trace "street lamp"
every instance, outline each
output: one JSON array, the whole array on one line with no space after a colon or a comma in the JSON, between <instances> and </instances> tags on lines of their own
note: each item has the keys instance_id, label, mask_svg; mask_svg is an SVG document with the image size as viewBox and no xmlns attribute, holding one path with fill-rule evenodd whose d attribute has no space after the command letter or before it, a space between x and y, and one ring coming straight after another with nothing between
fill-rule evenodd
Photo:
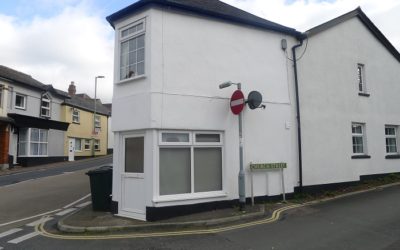
<instances>
[{"instance_id":1,"label":"street lamp","mask_svg":"<svg viewBox=\"0 0 400 250\"><path fill-rule=\"evenodd\" d=\"M96 121L97 103L97 79L101 78L105 78L105 76L96 76L95 79L95 89L94 104L94 108L93 125L92 142L92 157L96 156L95 155L95 148L94 150L95 145L94 140L94 136L96 132Z\"/></svg>"},{"instance_id":2,"label":"street lamp","mask_svg":"<svg viewBox=\"0 0 400 250\"><path fill-rule=\"evenodd\" d=\"M239 154L240 168L238 176L239 199L240 210L244 211L245 207L246 200L245 189L245 175L243 165L243 145L242 124L242 113L240 112L238 117L239 121ZM232 85L236 85L238 90L241 90L241 83L234 83L230 81L228 81L219 85L220 90L221 89L229 87Z\"/></svg>"}]
</instances>

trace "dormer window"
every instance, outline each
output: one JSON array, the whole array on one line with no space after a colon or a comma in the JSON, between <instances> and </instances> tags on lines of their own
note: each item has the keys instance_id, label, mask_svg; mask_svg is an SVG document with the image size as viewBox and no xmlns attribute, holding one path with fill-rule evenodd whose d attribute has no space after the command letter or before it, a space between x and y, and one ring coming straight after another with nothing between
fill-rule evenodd
<instances>
[{"instance_id":1,"label":"dormer window","mask_svg":"<svg viewBox=\"0 0 400 250\"><path fill-rule=\"evenodd\" d=\"M138 76L144 75L145 71L145 23L143 19L125 28L120 31L120 81L127 79L134 78Z\"/></svg>"},{"instance_id":2,"label":"dormer window","mask_svg":"<svg viewBox=\"0 0 400 250\"><path fill-rule=\"evenodd\" d=\"M48 95L47 94L43 94L45 95L42 95L41 104L40 115L43 117L50 118L50 105L51 101Z\"/></svg>"}]
</instances>

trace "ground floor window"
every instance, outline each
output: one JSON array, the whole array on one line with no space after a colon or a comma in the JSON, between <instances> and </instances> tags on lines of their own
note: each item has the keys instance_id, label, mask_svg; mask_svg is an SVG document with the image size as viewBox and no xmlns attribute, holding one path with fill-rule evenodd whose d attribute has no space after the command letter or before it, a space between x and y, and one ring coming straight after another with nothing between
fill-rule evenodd
<instances>
[{"instance_id":1,"label":"ground floor window","mask_svg":"<svg viewBox=\"0 0 400 250\"><path fill-rule=\"evenodd\" d=\"M385 133L386 149L386 153L391 154L397 154L397 126L385 126Z\"/></svg>"},{"instance_id":2,"label":"ground floor window","mask_svg":"<svg viewBox=\"0 0 400 250\"><path fill-rule=\"evenodd\" d=\"M159 191L160 195L166 195L218 191L222 191L222 168L223 150L222 133L214 132L161 132L159 139Z\"/></svg>"},{"instance_id":3,"label":"ground floor window","mask_svg":"<svg viewBox=\"0 0 400 250\"><path fill-rule=\"evenodd\" d=\"M365 146L365 124L359 123L352 123L352 138L353 150L353 154L364 154L366 153Z\"/></svg>"},{"instance_id":4,"label":"ground floor window","mask_svg":"<svg viewBox=\"0 0 400 250\"><path fill-rule=\"evenodd\" d=\"M82 139L78 138L75 138L75 151L82 151Z\"/></svg>"},{"instance_id":5,"label":"ground floor window","mask_svg":"<svg viewBox=\"0 0 400 250\"><path fill-rule=\"evenodd\" d=\"M19 131L19 156L48 156L48 130L41 129L35 128L21 128Z\"/></svg>"},{"instance_id":6,"label":"ground floor window","mask_svg":"<svg viewBox=\"0 0 400 250\"><path fill-rule=\"evenodd\" d=\"M100 151L100 140L96 139L94 141L94 150L99 151Z\"/></svg>"},{"instance_id":7,"label":"ground floor window","mask_svg":"<svg viewBox=\"0 0 400 250\"><path fill-rule=\"evenodd\" d=\"M91 140L89 139L85 139L84 142L84 148L86 151L91 149L91 145L89 144L91 144Z\"/></svg>"}]
</instances>

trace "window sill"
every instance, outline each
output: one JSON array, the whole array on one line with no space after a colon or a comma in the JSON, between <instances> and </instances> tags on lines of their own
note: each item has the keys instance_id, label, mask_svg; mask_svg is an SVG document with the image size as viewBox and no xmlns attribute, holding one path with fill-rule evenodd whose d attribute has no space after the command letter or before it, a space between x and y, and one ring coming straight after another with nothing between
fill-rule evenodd
<instances>
[{"instance_id":1,"label":"window sill","mask_svg":"<svg viewBox=\"0 0 400 250\"><path fill-rule=\"evenodd\" d=\"M359 92L358 95L361 96L368 97L371 95L367 93L363 93Z\"/></svg>"},{"instance_id":2,"label":"window sill","mask_svg":"<svg viewBox=\"0 0 400 250\"><path fill-rule=\"evenodd\" d=\"M400 154L393 154L389 155L387 155L386 154L385 159L400 159Z\"/></svg>"},{"instance_id":3,"label":"window sill","mask_svg":"<svg viewBox=\"0 0 400 250\"><path fill-rule=\"evenodd\" d=\"M15 109L24 110L26 110L26 108L20 107L15 106Z\"/></svg>"},{"instance_id":4,"label":"window sill","mask_svg":"<svg viewBox=\"0 0 400 250\"><path fill-rule=\"evenodd\" d=\"M369 159L372 157L369 155L355 155L351 156L351 159Z\"/></svg>"},{"instance_id":5,"label":"window sill","mask_svg":"<svg viewBox=\"0 0 400 250\"><path fill-rule=\"evenodd\" d=\"M80 122L71 122L74 124L78 124L79 126Z\"/></svg>"},{"instance_id":6,"label":"window sill","mask_svg":"<svg viewBox=\"0 0 400 250\"><path fill-rule=\"evenodd\" d=\"M201 199L213 198L226 197L227 193L223 191L215 191L211 192L193 193L184 194L170 195L164 195L156 197L153 200L154 203L175 202L178 201L183 201Z\"/></svg>"},{"instance_id":7,"label":"window sill","mask_svg":"<svg viewBox=\"0 0 400 250\"><path fill-rule=\"evenodd\" d=\"M115 83L117 84L122 84L137 80L144 78L146 78L146 75L141 75L139 76L138 76L131 78L126 79L118 81L118 82Z\"/></svg>"}]
</instances>

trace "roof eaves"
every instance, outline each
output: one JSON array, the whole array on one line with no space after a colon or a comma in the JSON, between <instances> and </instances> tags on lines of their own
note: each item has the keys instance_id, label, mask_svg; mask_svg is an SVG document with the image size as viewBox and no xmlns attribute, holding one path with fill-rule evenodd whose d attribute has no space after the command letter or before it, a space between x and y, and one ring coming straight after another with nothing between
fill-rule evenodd
<instances>
[{"instance_id":1,"label":"roof eaves","mask_svg":"<svg viewBox=\"0 0 400 250\"><path fill-rule=\"evenodd\" d=\"M338 17L317 26L306 31L307 36L310 37L319 33L348 20L357 16L360 20L369 30L396 59L400 62L400 54L397 50L383 34L367 16L361 9L362 8L358 7L356 9Z\"/></svg>"},{"instance_id":2,"label":"roof eaves","mask_svg":"<svg viewBox=\"0 0 400 250\"><path fill-rule=\"evenodd\" d=\"M186 11L193 12L204 15L209 16L220 19L237 23L247 24L248 25L270 30L281 33L287 34L298 38L302 38L302 33L294 29L278 24L273 25L273 23L270 25L263 23L229 15L225 15L211 11L181 4L173 2L158 0L143 0L135 3L105 18L115 30L114 22L120 19L137 11L143 7L150 4L157 4L162 6L173 7Z\"/></svg>"},{"instance_id":3,"label":"roof eaves","mask_svg":"<svg viewBox=\"0 0 400 250\"><path fill-rule=\"evenodd\" d=\"M94 109L89 109L91 108L84 107L80 105L75 104L66 102L63 102L61 105L69 106L75 108L87 111L88 112L94 113ZM107 116L109 116L111 115L107 112L100 110L96 110L96 114Z\"/></svg>"}]
</instances>

